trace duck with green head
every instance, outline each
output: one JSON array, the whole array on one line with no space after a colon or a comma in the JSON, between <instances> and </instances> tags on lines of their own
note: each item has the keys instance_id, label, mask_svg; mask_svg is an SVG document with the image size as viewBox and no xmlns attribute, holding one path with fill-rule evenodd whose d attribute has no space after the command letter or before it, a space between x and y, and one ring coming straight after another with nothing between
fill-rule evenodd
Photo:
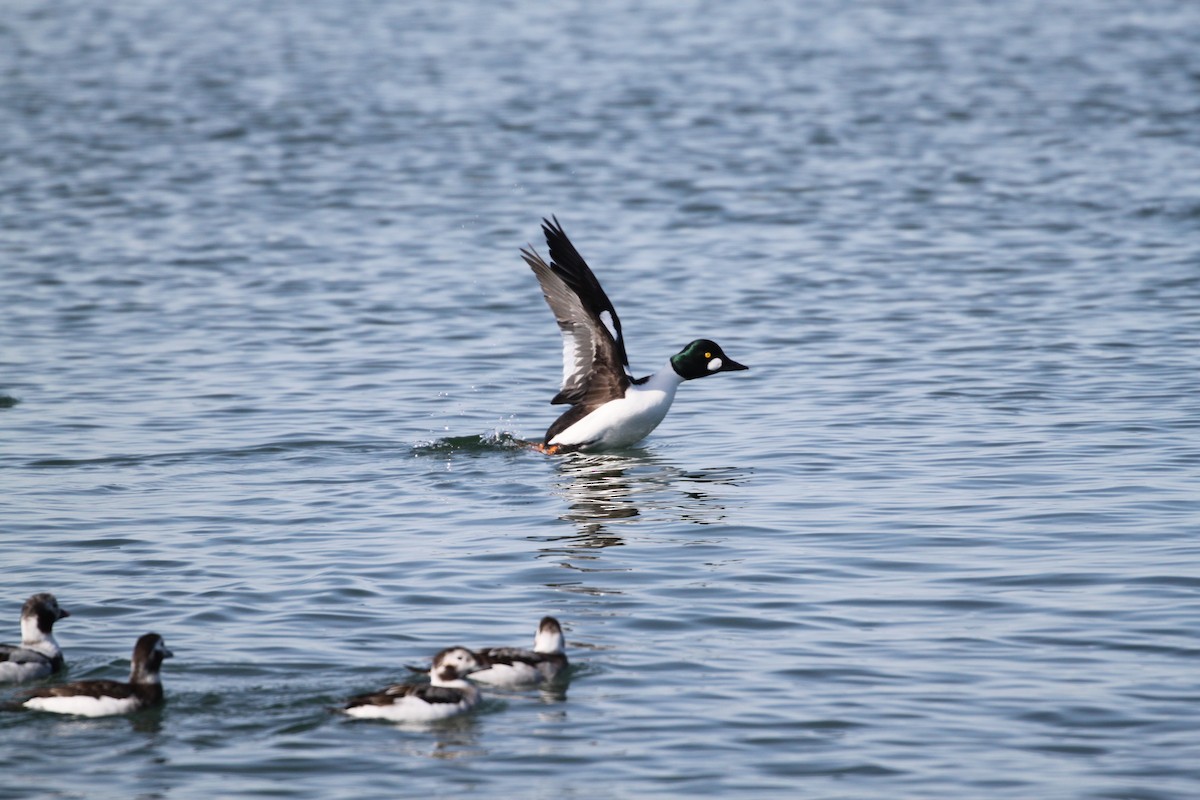
<instances>
[{"instance_id":1,"label":"duck with green head","mask_svg":"<svg viewBox=\"0 0 1200 800\"><path fill-rule=\"evenodd\" d=\"M654 430L667 414L680 383L720 373L749 369L726 355L718 344L708 339L693 340L652 375L634 379L630 373L619 318L599 282L566 235L556 218L542 222L550 257L548 265L532 248L522 249L523 258L537 276L544 295L555 316L563 338L564 367L561 389L551 402L572 406L550 426L540 447L544 452L591 451L618 449L636 444Z\"/></svg>"}]
</instances>

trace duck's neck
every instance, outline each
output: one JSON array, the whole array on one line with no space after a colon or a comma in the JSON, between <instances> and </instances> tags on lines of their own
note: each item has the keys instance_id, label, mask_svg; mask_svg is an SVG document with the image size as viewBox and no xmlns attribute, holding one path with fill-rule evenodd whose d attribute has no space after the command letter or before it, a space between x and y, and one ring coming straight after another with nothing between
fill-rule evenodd
<instances>
[{"instance_id":1,"label":"duck's neck","mask_svg":"<svg viewBox=\"0 0 1200 800\"><path fill-rule=\"evenodd\" d=\"M684 382L684 378L678 374L669 360L664 366L646 379L644 383L638 385L640 389L663 391L673 395L678 386Z\"/></svg>"},{"instance_id":2,"label":"duck's neck","mask_svg":"<svg viewBox=\"0 0 1200 800\"><path fill-rule=\"evenodd\" d=\"M60 649L51 632L41 630L37 617L22 617L21 622L22 646L24 647L53 655Z\"/></svg>"},{"instance_id":3,"label":"duck's neck","mask_svg":"<svg viewBox=\"0 0 1200 800\"><path fill-rule=\"evenodd\" d=\"M131 667L130 680L130 684L147 685L161 684L161 679L159 670L155 669L150 669L142 665L135 665Z\"/></svg>"},{"instance_id":4,"label":"duck's neck","mask_svg":"<svg viewBox=\"0 0 1200 800\"><path fill-rule=\"evenodd\" d=\"M540 632L535 636L534 652L546 654L549 653L558 653L563 651L564 647L563 634L556 632Z\"/></svg>"}]
</instances>

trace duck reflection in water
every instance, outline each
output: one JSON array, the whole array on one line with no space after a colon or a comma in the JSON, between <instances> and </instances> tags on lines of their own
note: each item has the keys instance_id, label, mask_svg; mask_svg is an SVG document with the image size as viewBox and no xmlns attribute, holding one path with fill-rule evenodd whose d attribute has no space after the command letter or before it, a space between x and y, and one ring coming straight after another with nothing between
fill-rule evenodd
<instances>
[{"instance_id":1,"label":"duck reflection in water","mask_svg":"<svg viewBox=\"0 0 1200 800\"><path fill-rule=\"evenodd\" d=\"M725 508L720 498L707 487L735 485L744 475L741 469L723 468L683 471L645 450L635 450L625 454L570 454L556 459L554 464L559 476L554 488L568 503L568 509L558 517L575 525L578 531L570 535L539 537L544 541L556 543L557 547L544 549L550 552L619 546L625 544L618 528L644 518L666 522L688 522L702 525L718 523L725 517Z\"/></svg>"},{"instance_id":2,"label":"duck reflection in water","mask_svg":"<svg viewBox=\"0 0 1200 800\"><path fill-rule=\"evenodd\" d=\"M469 760L486 754L487 750L480 743L478 720L472 715L451 718L433 723L420 724L416 723L396 725L397 729L418 734L398 740L398 748L406 755L442 761Z\"/></svg>"}]
</instances>

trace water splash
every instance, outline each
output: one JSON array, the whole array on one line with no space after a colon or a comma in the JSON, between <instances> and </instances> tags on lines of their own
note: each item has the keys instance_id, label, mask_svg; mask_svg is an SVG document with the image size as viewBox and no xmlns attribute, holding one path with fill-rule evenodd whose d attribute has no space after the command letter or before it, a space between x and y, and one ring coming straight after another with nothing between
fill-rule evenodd
<instances>
[{"instance_id":1,"label":"water splash","mask_svg":"<svg viewBox=\"0 0 1200 800\"><path fill-rule=\"evenodd\" d=\"M518 438L506 432L493 432L487 434L445 437L413 445L412 452L414 456L442 456L450 454L479 454L512 452L532 448L536 443Z\"/></svg>"}]
</instances>

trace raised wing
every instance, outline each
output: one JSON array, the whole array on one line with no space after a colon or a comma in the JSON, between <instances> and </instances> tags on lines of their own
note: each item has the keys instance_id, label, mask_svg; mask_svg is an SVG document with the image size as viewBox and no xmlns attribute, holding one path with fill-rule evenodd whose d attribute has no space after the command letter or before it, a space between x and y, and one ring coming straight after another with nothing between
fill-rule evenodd
<instances>
[{"instance_id":1,"label":"raised wing","mask_svg":"<svg viewBox=\"0 0 1200 800\"><path fill-rule=\"evenodd\" d=\"M555 404L580 404L588 401L603 402L623 395L631 380L618 316L595 276L568 238L556 218L542 221L551 260L549 265L531 248L521 250L523 258L537 276L546 300L557 320L563 339L563 377L561 390L551 402Z\"/></svg>"}]
</instances>

